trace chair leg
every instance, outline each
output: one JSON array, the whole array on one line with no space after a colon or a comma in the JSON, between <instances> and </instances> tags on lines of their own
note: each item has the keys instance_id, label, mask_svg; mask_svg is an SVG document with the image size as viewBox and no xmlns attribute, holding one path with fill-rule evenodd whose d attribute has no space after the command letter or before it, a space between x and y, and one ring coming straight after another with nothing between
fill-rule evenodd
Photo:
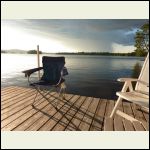
<instances>
[{"instance_id":1,"label":"chair leg","mask_svg":"<svg viewBox=\"0 0 150 150\"><path fill-rule=\"evenodd\" d=\"M38 91L37 91L34 99L32 105L33 108L34 106L34 105L36 101L37 95L38 97Z\"/></svg>"},{"instance_id":2,"label":"chair leg","mask_svg":"<svg viewBox=\"0 0 150 150\"><path fill-rule=\"evenodd\" d=\"M41 94L39 93L40 89L38 86L36 89L35 87L36 93L36 94L32 104L32 107L34 107L36 102L39 98L37 100L38 94Z\"/></svg>"},{"instance_id":3,"label":"chair leg","mask_svg":"<svg viewBox=\"0 0 150 150\"><path fill-rule=\"evenodd\" d=\"M65 99L66 95L66 88L63 88L62 98Z\"/></svg>"},{"instance_id":4,"label":"chair leg","mask_svg":"<svg viewBox=\"0 0 150 150\"><path fill-rule=\"evenodd\" d=\"M122 100L122 98L120 97L118 97L117 101L113 110L110 116L110 118L113 118L116 112L119 105Z\"/></svg>"},{"instance_id":5,"label":"chair leg","mask_svg":"<svg viewBox=\"0 0 150 150\"><path fill-rule=\"evenodd\" d=\"M59 95L57 96L61 96L64 100L65 98L65 93L66 87L65 83L62 83L60 86Z\"/></svg>"},{"instance_id":6,"label":"chair leg","mask_svg":"<svg viewBox=\"0 0 150 150\"><path fill-rule=\"evenodd\" d=\"M58 97L60 97L62 93L62 88L60 86L60 90L58 92Z\"/></svg>"}]
</instances>

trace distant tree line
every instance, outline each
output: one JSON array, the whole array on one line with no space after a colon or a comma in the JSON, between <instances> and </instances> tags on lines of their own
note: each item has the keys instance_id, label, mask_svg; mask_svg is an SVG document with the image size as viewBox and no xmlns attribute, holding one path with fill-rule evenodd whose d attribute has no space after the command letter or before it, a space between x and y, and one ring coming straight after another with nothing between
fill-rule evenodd
<instances>
[{"instance_id":1,"label":"distant tree line","mask_svg":"<svg viewBox=\"0 0 150 150\"><path fill-rule=\"evenodd\" d=\"M67 52L65 53L62 52L58 53L55 54L63 54L68 55L66 54L70 55L68 54L73 55L98 55L111 56L135 56L135 52L127 53L117 53L103 52L81 52L75 53Z\"/></svg>"},{"instance_id":2,"label":"distant tree line","mask_svg":"<svg viewBox=\"0 0 150 150\"><path fill-rule=\"evenodd\" d=\"M37 50L30 50L26 53L29 54L37 54ZM39 54L42 54L42 51L39 51Z\"/></svg>"},{"instance_id":3,"label":"distant tree line","mask_svg":"<svg viewBox=\"0 0 150 150\"><path fill-rule=\"evenodd\" d=\"M136 53L135 52L127 53L117 53L103 52L80 52L76 53L70 52L60 52L58 53L54 53L57 54L72 55L97 55L112 56L136 56ZM37 54L37 51L35 50L30 50L25 53L29 54ZM40 51L38 52L41 54L53 54L51 53L47 53ZM10 52L3 50L1 50L1 53L10 53Z\"/></svg>"},{"instance_id":4,"label":"distant tree line","mask_svg":"<svg viewBox=\"0 0 150 150\"><path fill-rule=\"evenodd\" d=\"M16 54L14 53L19 54L17 53L22 54L37 54L37 50L31 50L27 51L23 50L1 50L1 53L12 53ZM42 51L39 51L39 54L42 54Z\"/></svg>"},{"instance_id":5,"label":"distant tree line","mask_svg":"<svg viewBox=\"0 0 150 150\"><path fill-rule=\"evenodd\" d=\"M6 51L2 50L1 49L1 53L6 53Z\"/></svg>"}]
</instances>

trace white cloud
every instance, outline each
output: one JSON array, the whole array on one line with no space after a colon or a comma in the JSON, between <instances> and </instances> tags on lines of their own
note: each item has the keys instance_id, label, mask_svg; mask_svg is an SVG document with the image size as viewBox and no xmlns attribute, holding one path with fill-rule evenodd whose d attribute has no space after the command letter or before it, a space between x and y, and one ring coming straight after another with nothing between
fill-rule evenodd
<instances>
[{"instance_id":1,"label":"white cloud","mask_svg":"<svg viewBox=\"0 0 150 150\"><path fill-rule=\"evenodd\" d=\"M22 49L24 50L35 49L37 45L40 45L40 50L47 52L71 52L82 51L87 52L91 51L96 52L94 51L101 52L117 52L122 53L131 52L135 49L133 45L134 41L134 35L137 29L145 20L110 20L112 19L104 20L99 19L85 20L87 19L80 20L76 19L72 20L72 19L68 20L60 19L31 19L27 20L17 19L11 20L2 20L1 25L2 25L1 30L1 37L2 49Z\"/></svg>"},{"instance_id":2,"label":"white cloud","mask_svg":"<svg viewBox=\"0 0 150 150\"><path fill-rule=\"evenodd\" d=\"M134 45L128 45L126 46L121 44L115 43L113 43L112 46L112 53L129 53L134 51L135 49Z\"/></svg>"},{"instance_id":3,"label":"white cloud","mask_svg":"<svg viewBox=\"0 0 150 150\"><path fill-rule=\"evenodd\" d=\"M2 46L1 48L5 50L10 49L20 49L25 50L36 49L36 46L39 45L40 45L40 50L44 51L45 52L53 52L51 53L60 52L69 52L71 49L64 45L61 41L57 41L50 38L45 38L40 36L34 35L24 31L19 28L18 29L10 26L5 26L7 25L3 26L2 27L1 32L2 30L1 36L1 40Z\"/></svg>"}]
</instances>

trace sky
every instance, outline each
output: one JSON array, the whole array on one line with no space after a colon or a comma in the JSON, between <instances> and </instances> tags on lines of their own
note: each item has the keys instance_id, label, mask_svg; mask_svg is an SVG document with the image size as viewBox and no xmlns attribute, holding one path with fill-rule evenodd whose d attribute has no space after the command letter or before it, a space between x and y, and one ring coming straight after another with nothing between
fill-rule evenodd
<instances>
[{"instance_id":1,"label":"sky","mask_svg":"<svg viewBox=\"0 0 150 150\"><path fill-rule=\"evenodd\" d=\"M148 20L142 19L14 19L12 20L1 20L1 44L2 42L1 49L3 50L16 49L27 50L36 49L37 45L39 45L41 51L46 52L52 53L61 52L113 52L126 53L135 51L134 42L134 37L136 32L143 24L148 22Z\"/></svg>"}]
</instances>

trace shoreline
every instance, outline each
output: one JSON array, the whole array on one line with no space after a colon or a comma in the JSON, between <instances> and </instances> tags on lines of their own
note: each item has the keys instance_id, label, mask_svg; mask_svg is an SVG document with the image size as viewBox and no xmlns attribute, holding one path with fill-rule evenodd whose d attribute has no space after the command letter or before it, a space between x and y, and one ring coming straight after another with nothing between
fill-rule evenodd
<instances>
[{"instance_id":1,"label":"shoreline","mask_svg":"<svg viewBox=\"0 0 150 150\"><path fill-rule=\"evenodd\" d=\"M43 54L47 54L62 55L83 55L98 56L126 56L139 57L146 57L144 56L136 56L135 53L136 52L126 53L119 53L103 52L60 52L50 53L39 51L41 52L40 55ZM1 50L1 54L38 54L36 52L36 50L32 50L35 52L31 52L29 53L29 51L25 51L19 50L16 52L17 51Z\"/></svg>"},{"instance_id":2,"label":"shoreline","mask_svg":"<svg viewBox=\"0 0 150 150\"><path fill-rule=\"evenodd\" d=\"M110 55L96 54L91 54L85 53L87 54L82 54L74 53L76 54L70 53L43 53L39 55L64 55L79 56L101 56L108 57L106 56L110 57L108 56L117 57L126 57L131 58L129 57L138 58L145 58L145 56L139 56L125 55ZM14 54L26 55L30 55L28 56L32 55L36 55L38 54L34 54L22 53L0 53L3 54L11 54L16 55Z\"/></svg>"}]
</instances>

